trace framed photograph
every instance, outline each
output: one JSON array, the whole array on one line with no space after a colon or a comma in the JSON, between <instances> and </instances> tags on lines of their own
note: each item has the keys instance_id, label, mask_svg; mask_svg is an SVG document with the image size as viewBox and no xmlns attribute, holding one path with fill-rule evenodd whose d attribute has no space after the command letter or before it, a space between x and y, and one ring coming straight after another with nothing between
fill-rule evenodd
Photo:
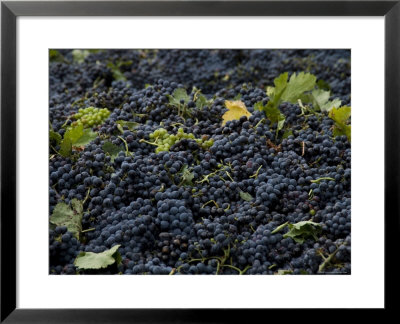
<instances>
[{"instance_id":1,"label":"framed photograph","mask_svg":"<svg viewBox=\"0 0 400 324\"><path fill-rule=\"evenodd\" d=\"M1 12L1 323L52 322L56 323L117 322L232 322L239 312L264 312L270 309L392 309L395 301L390 297L398 280L394 273L393 255L397 255L395 238L400 234L398 223L399 104L400 4L396 1L72 1L2 1Z\"/></svg>"}]
</instances>

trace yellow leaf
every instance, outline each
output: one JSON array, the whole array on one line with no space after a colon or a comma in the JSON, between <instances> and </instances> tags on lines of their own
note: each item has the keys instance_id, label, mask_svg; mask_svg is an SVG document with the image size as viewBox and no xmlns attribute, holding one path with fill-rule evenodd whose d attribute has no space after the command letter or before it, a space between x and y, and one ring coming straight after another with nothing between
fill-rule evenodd
<instances>
[{"instance_id":1,"label":"yellow leaf","mask_svg":"<svg viewBox=\"0 0 400 324\"><path fill-rule=\"evenodd\" d=\"M225 125L227 121L235 120L239 120L242 116L250 117L252 115L251 114L247 109L245 105L242 101L231 101L225 100L225 105L228 110L222 117L223 121L222 125Z\"/></svg>"}]
</instances>

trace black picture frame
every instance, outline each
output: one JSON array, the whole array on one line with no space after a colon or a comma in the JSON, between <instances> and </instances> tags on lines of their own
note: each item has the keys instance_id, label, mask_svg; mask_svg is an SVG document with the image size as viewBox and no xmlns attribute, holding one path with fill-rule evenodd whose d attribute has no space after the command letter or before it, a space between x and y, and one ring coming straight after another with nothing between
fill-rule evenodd
<instances>
[{"instance_id":1,"label":"black picture frame","mask_svg":"<svg viewBox=\"0 0 400 324\"><path fill-rule=\"evenodd\" d=\"M20 16L384 16L385 24L385 192L385 310L393 310L396 305L394 294L399 282L394 260L398 254L397 245L393 240L399 237L400 191L399 193L400 118L400 0L388 1L275 1L268 0L249 1L126 1L122 2L102 1L1 1L1 173L1 316L0 321L6 323L95 323L162 322L167 323L234 322L240 312L252 312L252 317L263 315L264 310L219 309L215 310L157 309L16 309L16 302L16 161L16 18Z\"/></svg>"}]
</instances>

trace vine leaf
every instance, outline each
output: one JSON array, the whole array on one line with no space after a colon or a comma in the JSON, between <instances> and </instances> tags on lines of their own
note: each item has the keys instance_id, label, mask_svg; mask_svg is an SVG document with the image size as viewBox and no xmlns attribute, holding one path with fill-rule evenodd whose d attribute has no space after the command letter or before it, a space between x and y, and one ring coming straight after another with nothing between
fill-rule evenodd
<instances>
[{"instance_id":1,"label":"vine leaf","mask_svg":"<svg viewBox=\"0 0 400 324\"><path fill-rule=\"evenodd\" d=\"M329 84L325 81L321 79L320 78L317 82L318 89L319 88L325 90L329 90L327 91L331 90L331 88Z\"/></svg>"},{"instance_id":2,"label":"vine leaf","mask_svg":"<svg viewBox=\"0 0 400 324\"><path fill-rule=\"evenodd\" d=\"M55 207L51 216L50 217L50 223L57 226L66 226L69 232L71 232L78 240L82 229L82 225L83 205L81 201L77 199L72 199L70 204L71 206L63 202L58 203Z\"/></svg>"},{"instance_id":3,"label":"vine leaf","mask_svg":"<svg viewBox=\"0 0 400 324\"><path fill-rule=\"evenodd\" d=\"M96 138L97 138L97 133L94 132L90 129L84 129L83 132L82 136L71 145L74 147L79 147L84 146L88 144Z\"/></svg>"},{"instance_id":4,"label":"vine leaf","mask_svg":"<svg viewBox=\"0 0 400 324\"><path fill-rule=\"evenodd\" d=\"M60 149L59 154L64 157L67 157L71 155L72 151L72 143L70 138L66 137L65 137L61 143L60 145Z\"/></svg>"},{"instance_id":5,"label":"vine leaf","mask_svg":"<svg viewBox=\"0 0 400 324\"><path fill-rule=\"evenodd\" d=\"M246 192L240 191L239 193L241 198L246 201L250 201L254 199L253 198L250 194Z\"/></svg>"},{"instance_id":6,"label":"vine leaf","mask_svg":"<svg viewBox=\"0 0 400 324\"><path fill-rule=\"evenodd\" d=\"M194 172L191 172L188 167L189 166L185 165L182 171L182 175L181 180L182 178L180 185L186 185L193 186Z\"/></svg>"},{"instance_id":7,"label":"vine leaf","mask_svg":"<svg viewBox=\"0 0 400 324\"><path fill-rule=\"evenodd\" d=\"M57 132L52 131L51 129L49 133L50 141L55 141L58 146L60 144L62 140L62 136Z\"/></svg>"},{"instance_id":8,"label":"vine leaf","mask_svg":"<svg viewBox=\"0 0 400 324\"><path fill-rule=\"evenodd\" d=\"M290 223L286 222L284 223L279 226L274 230L270 233L273 234L274 234L280 231L284 228Z\"/></svg>"},{"instance_id":9,"label":"vine leaf","mask_svg":"<svg viewBox=\"0 0 400 324\"><path fill-rule=\"evenodd\" d=\"M121 146L116 145L108 141L105 141L102 147L103 151L111 157L111 160L113 163L115 159L118 155L120 151L124 151L123 150L121 147Z\"/></svg>"},{"instance_id":10,"label":"vine leaf","mask_svg":"<svg viewBox=\"0 0 400 324\"><path fill-rule=\"evenodd\" d=\"M118 62L115 64L112 62L108 62L107 65L107 67L111 70L113 77L114 80L119 81L124 81L126 82L127 80L125 76L121 70L120 69L121 66L125 65L124 62Z\"/></svg>"},{"instance_id":11,"label":"vine leaf","mask_svg":"<svg viewBox=\"0 0 400 324\"><path fill-rule=\"evenodd\" d=\"M97 137L97 134L90 129L83 129L83 125L81 124L74 127L68 128L64 135L64 137L60 145L60 149L59 153L64 157L69 157L72 153L72 147L81 147L87 145Z\"/></svg>"},{"instance_id":12,"label":"vine leaf","mask_svg":"<svg viewBox=\"0 0 400 324\"><path fill-rule=\"evenodd\" d=\"M183 88L176 88L172 94L173 95L167 95L170 104L174 106L178 106L180 105L180 101L183 100L186 105L189 102L190 98L185 89Z\"/></svg>"},{"instance_id":13,"label":"vine leaf","mask_svg":"<svg viewBox=\"0 0 400 324\"><path fill-rule=\"evenodd\" d=\"M351 141L351 125L348 125L350 116L351 116L351 107L345 106L342 107L338 109L334 107L329 113L329 117L335 122L333 130L333 136L340 136L345 135L348 139L350 143Z\"/></svg>"},{"instance_id":14,"label":"vine leaf","mask_svg":"<svg viewBox=\"0 0 400 324\"><path fill-rule=\"evenodd\" d=\"M317 223L310 221L302 221L295 224L287 224L288 228L289 226L289 231L282 236L285 238L290 237L296 242L302 244L307 238L311 237L315 239L316 240L318 239L317 234L319 234L322 229L322 226L318 223Z\"/></svg>"},{"instance_id":15,"label":"vine leaf","mask_svg":"<svg viewBox=\"0 0 400 324\"><path fill-rule=\"evenodd\" d=\"M90 55L90 52L87 50L82 50L76 49L72 51L73 62L76 63L80 64L84 62L85 58Z\"/></svg>"},{"instance_id":16,"label":"vine leaf","mask_svg":"<svg viewBox=\"0 0 400 324\"><path fill-rule=\"evenodd\" d=\"M196 102L196 107L199 109L201 109L207 105L209 104L209 102L205 96L201 94L199 94L197 98L195 104Z\"/></svg>"},{"instance_id":17,"label":"vine leaf","mask_svg":"<svg viewBox=\"0 0 400 324\"><path fill-rule=\"evenodd\" d=\"M127 127L130 131L132 131L139 126L139 123L126 121L122 120L118 120L117 122L116 120L117 127L120 132L123 133L124 131L123 127Z\"/></svg>"},{"instance_id":18,"label":"vine leaf","mask_svg":"<svg viewBox=\"0 0 400 324\"><path fill-rule=\"evenodd\" d=\"M95 269L106 268L111 265L120 261L121 257L118 251L117 251L120 245L115 245L110 249L100 253L86 252L82 252L75 258L74 264L77 268L85 270L86 269Z\"/></svg>"},{"instance_id":19,"label":"vine leaf","mask_svg":"<svg viewBox=\"0 0 400 324\"><path fill-rule=\"evenodd\" d=\"M316 89L311 92L310 101L308 102L312 103L313 107L322 112L329 112L332 108L336 107L336 108L341 106L341 100L339 99L334 99L333 101L329 101L329 99L331 95L330 91L326 91L321 89Z\"/></svg>"},{"instance_id":20,"label":"vine leaf","mask_svg":"<svg viewBox=\"0 0 400 324\"><path fill-rule=\"evenodd\" d=\"M268 105L264 106L261 102L262 101L258 102L254 105L254 109L257 110L264 111L266 115L266 117L270 120L272 124L277 124L277 132L283 128L286 119L285 115L281 113L278 107L274 105L271 101L266 104Z\"/></svg>"},{"instance_id":21,"label":"vine leaf","mask_svg":"<svg viewBox=\"0 0 400 324\"><path fill-rule=\"evenodd\" d=\"M316 83L316 76L309 73L300 72L299 74L293 73L291 76L289 82L287 82L286 86L282 94L282 100L292 103L297 103L297 101L303 93L310 91L315 87Z\"/></svg>"},{"instance_id":22,"label":"vine leaf","mask_svg":"<svg viewBox=\"0 0 400 324\"><path fill-rule=\"evenodd\" d=\"M59 51L54 49L50 49L49 52L49 58L50 62L60 62L64 63L69 64L69 63L65 58Z\"/></svg>"}]
</instances>

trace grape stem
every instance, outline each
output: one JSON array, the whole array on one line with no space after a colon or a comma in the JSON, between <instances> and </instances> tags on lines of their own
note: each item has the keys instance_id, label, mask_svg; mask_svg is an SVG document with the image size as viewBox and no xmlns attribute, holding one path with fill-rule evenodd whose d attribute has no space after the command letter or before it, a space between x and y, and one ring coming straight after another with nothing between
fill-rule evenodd
<instances>
[{"instance_id":1,"label":"grape stem","mask_svg":"<svg viewBox=\"0 0 400 324\"><path fill-rule=\"evenodd\" d=\"M204 204L203 204L201 208L203 208L209 204L211 203L215 203L214 204L218 209L219 207L218 203L217 203L213 200L209 200L209 201Z\"/></svg>"},{"instance_id":2,"label":"grape stem","mask_svg":"<svg viewBox=\"0 0 400 324\"><path fill-rule=\"evenodd\" d=\"M257 170L255 174L249 177L252 178L254 177L256 179L257 179L259 172L262 167L262 164Z\"/></svg>"},{"instance_id":3,"label":"grape stem","mask_svg":"<svg viewBox=\"0 0 400 324\"><path fill-rule=\"evenodd\" d=\"M319 253L324 260L322 264L319 267L318 272L321 273L322 273L324 269L325 269L328 264L330 264L335 256L339 249L341 245L344 245L344 244L339 245L336 250L327 257L324 256L321 252Z\"/></svg>"},{"instance_id":4,"label":"grape stem","mask_svg":"<svg viewBox=\"0 0 400 324\"><path fill-rule=\"evenodd\" d=\"M260 124L266 120L265 118L262 118L255 126L254 128L257 128Z\"/></svg>"},{"instance_id":5,"label":"grape stem","mask_svg":"<svg viewBox=\"0 0 400 324\"><path fill-rule=\"evenodd\" d=\"M335 181L336 180L330 177L322 177L320 178L319 178L315 180L310 180L311 183L320 183L320 181L325 180Z\"/></svg>"},{"instance_id":6,"label":"grape stem","mask_svg":"<svg viewBox=\"0 0 400 324\"><path fill-rule=\"evenodd\" d=\"M160 146L154 142L150 142L143 139L142 139L138 141L141 143L144 142L145 143L156 146Z\"/></svg>"},{"instance_id":7,"label":"grape stem","mask_svg":"<svg viewBox=\"0 0 400 324\"><path fill-rule=\"evenodd\" d=\"M93 231L97 228L88 228L90 229L82 230L81 233L91 232L89 231Z\"/></svg>"},{"instance_id":8,"label":"grape stem","mask_svg":"<svg viewBox=\"0 0 400 324\"><path fill-rule=\"evenodd\" d=\"M221 265L221 267L228 267L234 269L239 272L239 275L242 275L250 268L252 267L249 265L248 265L242 270L241 270L238 268L234 266L230 265Z\"/></svg>"},{"instance_id":9,"label":"grape stem","mask_svg":"<svg viewBox=\"0 0 400 324\"><path fill-rule=\"evenodd\" d=\"M225 171L227 175L233 183L234 181L235 183L234 179L233 179L228 171Z\"/></svg>"},{"instance_id":10,"label":"grape stem","mask_svg":"<svg viewBox=\"0 0 400 324\"><path fill-rule=\"evenodd\" d=\"M83 202L82 205L84 205L89 197L90 192L91 188L92 187L89 187L87 193Z\"/></svg>"},{"instance_id":11,"label":"grape stem","mask_svg":"<svg viewBox=\"0 0 400 324\"><path fill-rule=\"evenodd\" d=\"M128 156L132 155L130 154L128 145L126 141L123 137L119 136L117 137L120 138L123 142L124 143L126 152L125 152L127 156Z\"/></svg>"},{"instance_id":12,"label":"grape stem","mask_svg":"<svg viewBox=\"0 0 400 324\"><path fill-rule=\"evenodd\" d=\"M226 213L230 208L230 204L227 205L229 206L225 209L224 210Z\"/></svg>"}]
</instances>

